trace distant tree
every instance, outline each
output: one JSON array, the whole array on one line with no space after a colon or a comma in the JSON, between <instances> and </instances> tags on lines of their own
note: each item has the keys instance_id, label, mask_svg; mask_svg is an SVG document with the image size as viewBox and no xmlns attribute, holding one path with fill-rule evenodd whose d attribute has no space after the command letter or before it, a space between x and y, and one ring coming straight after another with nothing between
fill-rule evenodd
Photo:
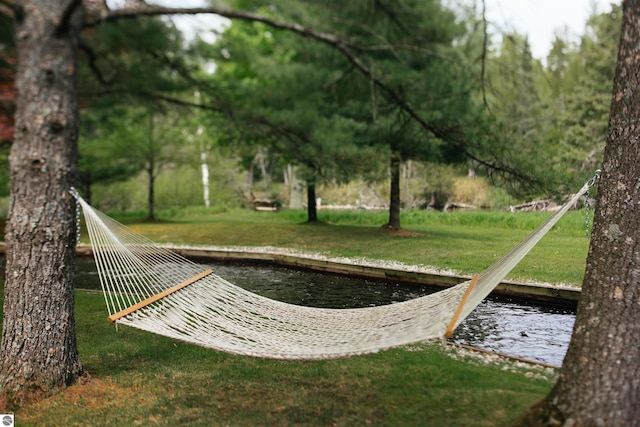
<instances>
[{"instance_id":1,"label":"distant tree","mask_svg":"<svg viewBox=\"0 0 640 427\"><path fill-rule=\"evenodd\" d=\"M214 130L210 129L196 114L195 117L182 119L180 136L193 152L197 153L197 159L193 164L197 162L201 173L201 181L203 190L202 197L202 201L205 207L209 208L211 204L209 180L210 173L209 166L209 156L212 150L217 145L217 136Z\"/></svg>"},{"instance_id":2,"label":"distant tree","mask_svg":"<svg viewBox=\"0 0 640 427\"><path fill-rule=\"evenodd\" d=\"M503 35L503 40L497 55L489 63L488 79L491 97L490 109L509 125L509 137L517 139L539 139L540 127L537 122L541 115L542 104L536 83L536 76L541 76L542 68L541 63L533 58L528 39L516 33Z\"/></svg>"},{"instance_id":3,"label":"distant tree","mask_svg":"<svg viewBox=\"0 0 640 427\"><path fill-rule=\"evenodd\" d=\"M80 137L80 188L85 196L91 199L91 185L125 180L142 170L147 178L147 205L149 219L155 218L155 180L167 162L175 161L175 144L181 140L178 128L170 126L177 123L176 109L180 103L189 104L193 92L192 83L188 77L195 68L187 64L182 47L184 41L180 32L170 23L159 18L152 18L139 22L127 21L112 25L100 26L84 33L80 44L82 59L79 76L80 80L81 114L83 121ZM91 5L100 8L101 4Z\"/></svg>"},{"instance_id":4,"label":"distant tree","mask_svg":"<svg viewBox=\"0 0 640 427\"><path fill-rule=\"evenodd\" d=\"M591 16L587 23L587 30L581 38L579 47L569 58L565 76L566 86L562 95L566 108L562 111L556 111L556 116L561 120L558 124L562 134L559 139L562 162L575 169L591 171L597 167L601 160L607 133L607 125L610 101L611 84L614 74L617 48L620 34L620 23L622 14L620 6L612 4L610 12Z\"/></svg>"},{"instance_id":5,"label":"distant tree","mask_svg":"<svg viewBox=\"0 0 640 427\"><path fill-rule=\"evenodd\" d=\"M167 114L163 115L153 112L148 112L145 114L146 124L146 132L143 138L133 145L134 157L142 161L144 170L148 181L147 193L148 207L148 219L155 219L155 185L156 179L161 170L168 164L173 164L177 161L176 154L176 147L183 143L180 133L179 121L177 117L173 117Z\"/></svg>"},{"instance_id":6,"label":"distant tree","mask_svg":"<svg viewBox=\"0 0 640 427\"><path fill-rule=\"evenodd\" d=\"M220 82L238 82L231 98L251 111L239 125L262 133L287 161L299 165L307 185L309 221L316 220L314 186L327 180L343 180L369 169L372 158L370 153L387 154L390 160L391 191L389 228L400 228L399 163L411 159L429 159L435 161L450 161L464 159L463 150L447 140L451 130L474 125L471 105L472 75L463 64L462 55L453 46L464 34L465 27L457 23L455 15L434 1L418 4L402 2L377 6L370 1L346 5L341 2L326 2L321 5L310 2L290 2L285 0L275 4L268 13L288 19L304 18L321 28L326 28L352 43L359 56L337 55L334 48L296 37L286 32L254 23L243 25L234 23L215 46L219 66L216 75ZM260 3L240 0L239 5L260 10ZM237 104L234 119L240 118ZM367 166L358 160L367 159Z\"/></svg>"},{"instance_id":7,"label":"distant tree","mask_svg":"<svg viewBox=\"0 0 640 427\"><path fill-rule=\"evenodd\" d=\"M528 197L552 190L557 179L549 162L549 158L555 151L557 140L547 143L546 134L549 128L548 106L544 94L547 82L544 78L542 63L533 57L527 37L516 33L503 34L501 43L494 53L490 55L487 62L485 91L488 108L499 124L495 137L487 141L480 151L484 157L495 151L512 168L519 171L525 171L535 179L532 183L526 180L515 180L507 174L495 175L495 182L515 196Z\"/></svg>"},{"instance_id":8,"label":"distant tree","mask_svg":"<svg viewBox=\"0 0 640 427\"><path fill-rule=\"evenodd\" d=\"M134 114L130 109L115 105L107 109L88 109L84 111L80 131L78 188L88 202L92 202L93 186L97 184L107 184L125 180L142 171L143 163L138 159L132 158L131 146L138 140L146 137L146 132L136 132L138 128L134 122Z\"/></svg>"},{"instance_id":9,"label":"distant tree","mask_svg":"<svg viewBox=\"0 0 640 427\"><path fill-rule=\"evenodd\" d=\"M223 103L232 123L236 125L235 138L245 145L262 145L268 148L248 150L247 165L253 166L256 153L273 153L285 164L297 164L299 176L307 183L307 199L308 221L313 222L317 220L315 188L317 184L329 181L341 181L354 176L372 161L359 146L363 125L355 120L340 114L341 109L327 93L338 90L332 87L342 71L336 68L336 61L343 68L348 66L343 58L332 53L331 48L302 40L282 30L274 30L262 24L240 22L231 26L214 46L200 48L204 52L208 51L218 64L212 86L218 95L225 90L227 102ZM255 169L261 170L263 179L268 179L271 175L264 167Z\"/></svg>"},{"instance_id":10,"label":"distant tree","mask_svg":"<svg viewBox=\"0 0 640 427\"><path fill-rule=\"evenodd\" d=\"M537 181L535 186L522 186L522 181L515 181L508 176L497 182L510 189L513 195L532 197L540 193L562 195L570 191L597 168L601 160L606 134L609 96L619 32L620 8L612 4L611 12L590 16L584 35L575 43L565 32L557 31L545 63L532 58L526 37L516 33L504 34L498 49L488 57L486 74L488 107L500 124L500 133L483 149L485 158L494 150L500 152L503 160L516 169L530 171Z\"/></svg>"}]
</instances>

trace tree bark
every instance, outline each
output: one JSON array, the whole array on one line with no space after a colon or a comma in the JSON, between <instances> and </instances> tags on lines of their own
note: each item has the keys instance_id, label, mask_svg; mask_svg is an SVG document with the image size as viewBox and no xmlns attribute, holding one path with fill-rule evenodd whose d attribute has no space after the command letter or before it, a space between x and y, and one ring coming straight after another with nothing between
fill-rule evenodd
<instances>
[{"instance_id":1,"label":"tree bark","mask_svg":"<svg viewBox=\"0 0 640 427\"><path fill-rule=\"evenodd\" d=\"M148 179L147 199L148 209L148 220L155 220L155 189L156 159L157 153L154 133L155 129L154 118L154 114L150 112L149 119L149 129L147 153L146 152L147 160L146 170Z\"/></svg>"},{"instance_id":2,"label":"tree bark","mask_svg":"<svg viewBox=\"0 0 640 427\"><path fill-rule=\"evenodd\" d=\"M150 159L149 164L147 168L148 184L148 189L147 193L148 199L148 220L155 220L155 169L153 159Z\"/></svg>"},{"instance_id":3,"label":"tree bark","mask_svg":"<svg viewBox=\"0 0 640 427\"><path fill-rule=\"evenodd\" d=\"M389 222L383 227L394 230L401 230L400 213L400 168L401 160L398 154L391 155L390 164L390 194L389 217Z\"/></svg>"},{"instance_id":4,"label":"tree bark","mask_svg":"<svg viewBox=\"0 0 640 427\"><path fill-rule=\"evenodd\" d=\"M201 177L203 188L203 200L205 208L210 208L210 198L209 175L209 171L207 159L207 150L203 147L200 154L201 166Z\"/></svg>"},{"instance_id":5,"label":"tree bark","mask_svg":"<svg viewBox=\"0 0 640 427\"><path fill-rule=\"evenodd\" d=\"M317 212L316 199L315 183L312 181L307 181L307 198L308 206L307 210L308 216L308 222L317 222L318 220Z\"/></svg>"},{"instance_id":6,"label":"tree bark","mask_svg":"<svg viewBox=\"0 0 640 427\"><path fill-rule=\"evenodd\" d=\"M21 1L21 12L15 22L18 57L17 88L16 133L10 156L11 202L5 238L7 247L4 315L0 359L0 392L13 401L35 394L47 394L76 380L83 371L76 345L73 303L73 273L76 232L75 201L68 191L76 182L77 164L78 107L77 102L76 52L79 30L79 3L61 0Z\"/></svg>"},{"instance_id":7,"label":"tree bark","mask_svg":"<svg viewBox=\"0 0 640 427\"><path fill-rule=\"evenodd\" d=\"M520 425L542 426L551 425L626 427L640 425L640 344L640 203L640 24L640 0L628 0L623 3L623 23L609 122L609 133L605 150L599 194L581 299L578 308L572 339L557 383L548 397L525 416Z\"/></svg>"}]
</instances>

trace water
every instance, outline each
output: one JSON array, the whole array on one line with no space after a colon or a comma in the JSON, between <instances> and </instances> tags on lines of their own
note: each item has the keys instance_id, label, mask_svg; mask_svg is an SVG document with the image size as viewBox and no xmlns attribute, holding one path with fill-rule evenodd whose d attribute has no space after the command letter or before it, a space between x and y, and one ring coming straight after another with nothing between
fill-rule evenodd
<instances>
[{"instance_id":1,"label":"water","mask_svg":"<svg viewBox=\"0 0 640 427\"><path fill-rule=\"evenodd\" d=\"M426 286L350 278L343 276L298 270L262 264L251 264L226 263L212 265L216 274L241 287L267 297L295 304L331 308L358 308L399 302L429 294L438 289ZM457 329L451 340L458 343L559 366L562 362L571 336L575 315L573 311L569 309L524 304L499 298L489 298L479 305ZM76 268L76 288L99 289L99 280L92 259L79 259Z\"/></svg>"},{"instance_id":2,"label":"water","mask_svg":"<svg viewBox=\"0 0 640 427\"><path fill-rule=\"evenodd\" d=\"M463 323L458 328L452 339L456 342L527 359L539 361L558 366L562 364L570 340L575 319L575 312L568 309L526 305L500 299L489 298L479 305Z\"/></svg>"}]
</instances>

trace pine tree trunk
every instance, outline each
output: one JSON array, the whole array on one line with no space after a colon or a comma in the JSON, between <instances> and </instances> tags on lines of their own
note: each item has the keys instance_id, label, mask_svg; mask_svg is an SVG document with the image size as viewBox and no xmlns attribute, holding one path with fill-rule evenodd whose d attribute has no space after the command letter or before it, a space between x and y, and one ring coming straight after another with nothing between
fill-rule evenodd
<instances>
[{"instance_id":1,"label":"pine tree trunk","mask_svg":"<svg viewBox=\"0 0 640 427\"><path fill-rule=\"evenodd\" d=\"M392 155L390 162L390 194L389 217L389 222L384 227L394 230L401 230L400 215L400 165L401 163L399 155Z\"/></svg>"},{"instance_id":2,"label":"pine tree trunk","mask_svg":"<svg viewBox=\"0 0 640 427\"><path fill-rule=\"evenodd\" d=\"M73 274L76 224L74 200L68 191L75 184L77 169L77 137L78 131L77 82L75 58L78 35L79 12L65 14L64 7L71 2L60 0L22 1L22 16L16 22L16 40L18 53L16 131L10 157L11 187L11 203L5 238L7 243L4 313L0 359L0 393L8 396L10 400L51 392L57 388L74 382L83 371L76 345L73 303Z\"/></svg>"},{"instance_id":3,"label":"pine tree trunk","mask_svg":"<svg viewBox=\"0 0 640 427\"><path fill-rule=\"evenodd\" d=\"M156 155L154 136L155 125L154 120L154 115L152 112L149 116L149 128L147 160L146 170L148 178L147 200L148 204L148 220L155 220L155 178L156 166L155 157Z\"/></svg>"},{"instance_id":4,"label":"pine tree trunk","mask_svg":"<svg viewBox=\"0 0 640 427\"><path fill-rule=\"evenodd\" d=\"M583 287L572 338L557 384L545 401L531 410L521 424L535 426L551 425L552 420L558 421L558 425L624 427L640 426L640 344L640 186L640 27L637 23L640 19L640 0L623 2L623 20L621 41L614 83L608 138L604 154L602 180L599 186L599 195Z\"/></svg>"},{"instance_id":5,"label":"pine tree trunk","mask_svg":"<svg viewBox=\"0 0 640 427\"><path fill-rule=\"evenodd\" d=\"M317 214L316 197L315 184L311 181L307 181L307 198L308 206L307 210L308 216L308 222L317 222L318 220Z\"/></svg>"},{"instance_id":6,"label":"pine tree trunk","mask_svg":"<svg viewBox=\"0 0 640 427\"><path fill-rule=\"evenodd\" d=\"M148 181L148 219L153 220L155 219L155 170L153 161L151 161L147 169Z\"/></svg>"}]
</instances>

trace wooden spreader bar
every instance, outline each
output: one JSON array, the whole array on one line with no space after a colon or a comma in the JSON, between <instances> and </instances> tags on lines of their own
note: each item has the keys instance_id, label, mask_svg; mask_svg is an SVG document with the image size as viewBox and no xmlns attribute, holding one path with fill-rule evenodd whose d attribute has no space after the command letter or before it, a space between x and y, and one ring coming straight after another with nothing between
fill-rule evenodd
<instances>
[{"instance_id":1,"label":"wooden spreader bar","mask_svg":"<svg viewBox=\"0 0 640 427\"><path fill-rule=\"evenodd\" d=\"M195 282L213 273L213 269L208 269L180 283L157 294L112 315L108 317L108 322L114 322L123 317L133 312L151 304Z\"/></svg>"},{"instance_id":2,"label":"wooden spreader bar","mask_svg":"<svg viewBox=\"0 0 640 427\"><path fill-rule=\"evenodd\" d=\"M462 310L466 303L469 296L475 285L479 277L478 274L474 275L459 304L450 322L445 331L445 337L448 338L452 336L455 330L455 325L460 315Z\"/></svg>"}]
</instances>

